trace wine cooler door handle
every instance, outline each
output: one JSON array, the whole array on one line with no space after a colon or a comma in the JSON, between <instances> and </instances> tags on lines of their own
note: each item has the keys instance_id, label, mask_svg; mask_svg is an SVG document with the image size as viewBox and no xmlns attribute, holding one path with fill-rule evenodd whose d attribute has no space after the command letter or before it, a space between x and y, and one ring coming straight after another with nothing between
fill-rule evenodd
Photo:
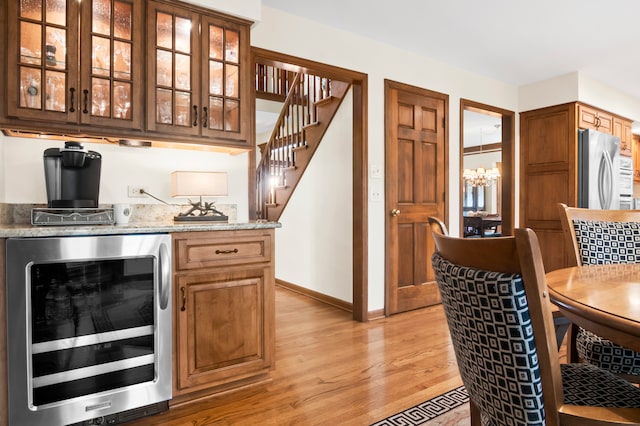
<instances>
[{"instance_id":1,"label":"wine cooler door handle","mask_svg":"<svg viewBox=\"0 0 640 426\"><path fill-rule=\"evenodd\" d=\"M167 248L166 244L161 244L159 251L159 269L160 273L159 282L159 291L160 309L165 310L168 306L171 283L171 272L168 248Z\"/></svg>"}]
</instances>

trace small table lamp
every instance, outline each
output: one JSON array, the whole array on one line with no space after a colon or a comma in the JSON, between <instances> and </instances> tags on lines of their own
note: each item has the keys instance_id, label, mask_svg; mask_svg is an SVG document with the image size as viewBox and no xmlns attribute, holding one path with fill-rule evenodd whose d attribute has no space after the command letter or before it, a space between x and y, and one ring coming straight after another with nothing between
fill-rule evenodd
<instances>
[{"instance_id":1,"label":"small table lamp","mask_svg":"<svg viewBox=\"0 0 640 426\"><path fill-rule=\"evenodd\" d=\"M171 197L199 197L199 201L195 202L189 201L191 208L187 211L180 214L174 217L174 221L228 221L228 217L214 207L214 202L208 203L202 201L202 197L216 197L228 195L227 184L227 173L223 172L174 171L171 175Z\"/></svg>"}]
</instances>

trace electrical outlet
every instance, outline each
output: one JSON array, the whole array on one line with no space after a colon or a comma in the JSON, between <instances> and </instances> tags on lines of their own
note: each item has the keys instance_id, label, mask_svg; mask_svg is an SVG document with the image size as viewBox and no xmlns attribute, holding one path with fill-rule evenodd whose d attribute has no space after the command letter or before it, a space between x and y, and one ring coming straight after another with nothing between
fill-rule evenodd
<instances>
[{"instance_id":1,"label":"electrical outlet","mask_svg":"<svg viewBox=\"0 0 640 426\"><path fill-rule=\"evenodd\" d=\"M135 198L146 197L145 193L147 190L147 188L142 186L129 185L128 188L128 197L133 198Z\"/></svg>"},{"instance_id":2,"label":"electrical outlet","mask_svg":"<svg viewBox=\"0 0 640 426\"><path fill-rule=\"evenodd\" d=\"M372 182L370 186L370 201L375 202L379 202L383 201L383 192L382 185L380 181L376 180L377 181Z\"/></svg>"}]
</instances>

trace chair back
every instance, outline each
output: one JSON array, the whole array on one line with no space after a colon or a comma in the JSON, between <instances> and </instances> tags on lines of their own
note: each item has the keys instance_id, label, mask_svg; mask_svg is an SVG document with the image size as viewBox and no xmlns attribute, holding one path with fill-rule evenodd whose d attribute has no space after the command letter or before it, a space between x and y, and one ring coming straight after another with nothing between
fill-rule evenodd
<instances>
[{"instance_id":1,"label":"chair back","mask_svg":"<svg viewBox=\"0 0 640 426\"><path fill-rule=\"evenodd\" d=\"M583 208L569 207L565 204L559 203L560 216L566 245L570 248L569 262L570 266L593 264L631 263L640 263L640 210L600 210Z\"/></svg>"},{"instance_id":2,"label":"chair back","mask_svg":"<svg viewBox=\"0 0 640 426\"><path fill-rule=\"evenodd\" d=\"M448 235L448 230L446 225L443 221L436 217L429 217L428 219L432 232L434 232L445 235Z\"/></svg>"},{"instance_id":3,"label":"chair back","mask_svg":"<svg viewBox=\"0 0 640 426\"><path fill-rule=\"evenodd\" d=\"M515 229L515 236L485 239L452 238L434 230L433 235L436 249L432 261L461 376L472 402L489 424L538 424L557 425L559 421L558 410L563 401L562 381L552 318L540 250L535 233L529 229Z\"/></svg>"}]
</instances>

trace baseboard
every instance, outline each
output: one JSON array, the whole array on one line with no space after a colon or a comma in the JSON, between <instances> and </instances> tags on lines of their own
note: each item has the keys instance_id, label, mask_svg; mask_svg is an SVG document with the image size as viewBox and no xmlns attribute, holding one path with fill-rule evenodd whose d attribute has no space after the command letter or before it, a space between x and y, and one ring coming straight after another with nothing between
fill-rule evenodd
<instances>
[{"instance_id":1,"label":"baseboard","mask_svg":"<svg viewBox=\"0 0 640 426\"><path fill-rule=\"evenodd\" d=\"M370 311L367 313L367 317L368 321L381 319L386 317L384 309L380 309L378 310Z\"/></svg>"},{"instance_id":2,"label":"baseboard","mask_svg":"<svg viewBox=\"0 0 640 426\"><path fill-rule=\"evenodd\" d=\"M280 286L287 289L325 303L331 305L340 309L351 313L353 309L352 303L347 302L297 285L288 282L280 279L275 278L276 285Z\"/></svg>"}]
</instances>

